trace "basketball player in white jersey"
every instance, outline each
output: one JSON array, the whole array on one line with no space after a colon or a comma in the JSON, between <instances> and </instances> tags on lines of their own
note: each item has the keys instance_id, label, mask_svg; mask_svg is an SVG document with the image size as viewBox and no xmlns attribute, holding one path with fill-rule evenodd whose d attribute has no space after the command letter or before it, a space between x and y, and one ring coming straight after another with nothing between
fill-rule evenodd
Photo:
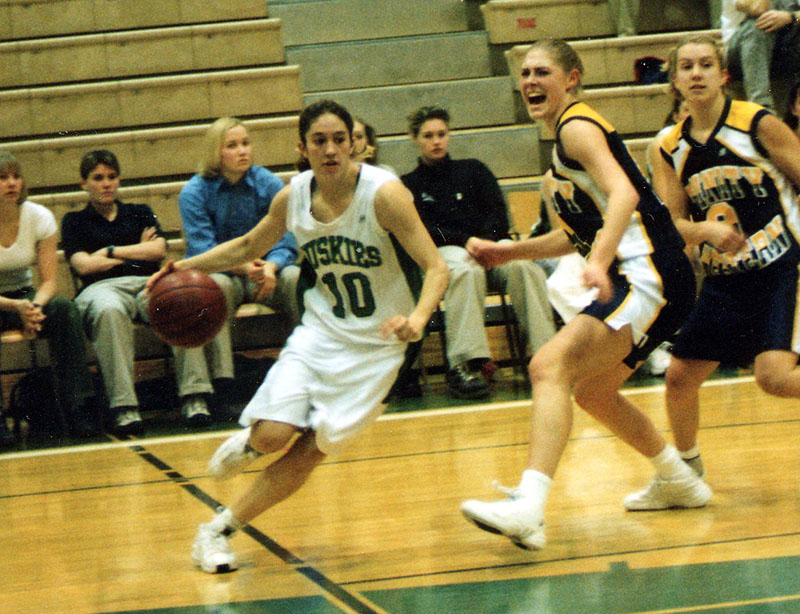
<instances>
[{"instance_id":1,"label":"basketball player in white jersey","mask_svg":"<svg viewBox=\"0 0 800 614\"><path fill-rule=\"evenodd\" d=\"M255 517L294 493L328 454L337 451L381 414L384 400L400 368L408 342L419 338L448 284L448 270L417 215L411 195L396 177L383 169L351 161L353 120L347 110L333 101L320 101L306 108L300 115L298 148L311 166L275 196L268 214L252 231L205 253L167 266L150 280L151 286L159 276L174 269L198 268L207 272L226 270L266 252L288 230L295 234L303 258L299 289L302 318L263 383L244 410L239 422L246 427L223 443L209 462L209 472L220 480L236 475L257 457L289 447L288 451L260 472L248 490L229 507L221 508L211 522L200 525L192 553L194 563L210 574L237 569L236 559L228 544L228 537Z\"/></svg>"}]
</instances>

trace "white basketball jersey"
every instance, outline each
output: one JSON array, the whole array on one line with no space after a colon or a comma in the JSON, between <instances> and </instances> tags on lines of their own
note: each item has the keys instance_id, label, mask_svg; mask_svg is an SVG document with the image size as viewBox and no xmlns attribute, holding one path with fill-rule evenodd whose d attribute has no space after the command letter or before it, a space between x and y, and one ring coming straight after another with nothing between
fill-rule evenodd
<instances>
[{"instance_id":1,"label":"white basketball jersey","mask_svg":"<svg viewBox=\"0 0 800 614\"><path fill-rule=\"evenodd\" d=\"M363 344L402 344L394 335L384 341L380 333L381 326L390 318L398 314L408 316L415 306L421 284L421 271L393 236L379 225L374 208L375 193L386 181L397 181L396 176L380 168L362 164L352 201L342 215L328 224L318 221L311 214L311 186L314 172L307 171L292 178L287 214L287 227L296 237L302 258L302 271L298 288L299 302L303 311L302 324L319 330L332 337Z\"/></svg>"}]
</instances>

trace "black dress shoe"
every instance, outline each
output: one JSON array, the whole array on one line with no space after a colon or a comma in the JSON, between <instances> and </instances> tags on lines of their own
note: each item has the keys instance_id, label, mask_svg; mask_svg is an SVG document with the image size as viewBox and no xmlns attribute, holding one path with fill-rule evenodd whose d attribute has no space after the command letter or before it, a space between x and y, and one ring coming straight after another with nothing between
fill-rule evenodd
<instances>
[{"instance_id":1,"label":"black dress shoe","mask_svg":"<svg viewBox=\"0 0 800 614\"><path fill-rule=\"evenodd\" d=\"M4 448L12 446L16 443L16 438L14 434L8 428L5 419L4 415L0 414L0 448Z\"/></svg>"},{"instance_id":2,"label":"black dress shoe","mask_svg":"<svg viewBox=\"0 0 800 614\"><path fill-rule=\"evenodd\" d=\"M420 398L424 395L419 380L419 370L413 369L400 374L387 395L386 400L394 398Z\"/></svg>"},{"instance_id":3,"label":"black dress shoe","mask_svg":"<svg viewBox=\"0 0 800 614\"><path fill-rule=\"evenodd\" d=\"M490 388L486 381L480 376L471 370L466 362L458 365L447 372L446 377L447 386L450 393L458 398L471 399L486 398L490 393Z\"/></svg>"}]
</instances>

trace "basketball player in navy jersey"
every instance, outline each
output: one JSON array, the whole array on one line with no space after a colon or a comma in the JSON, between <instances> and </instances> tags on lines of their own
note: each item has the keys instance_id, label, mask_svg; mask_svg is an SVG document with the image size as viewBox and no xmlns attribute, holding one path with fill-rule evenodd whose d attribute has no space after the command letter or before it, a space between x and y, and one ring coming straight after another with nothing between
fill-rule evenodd
<instances>
[{"instance_id":1,"label":"basketball player in navy jersey","mask_svg":"<svg viewBox=\"0 0 800 614\"><path fill-rule=\"evenodd\" d=\"M672 88L686 100L690 115L661 140L661 154L653 159L654 186L673 214L678 228L690 246L696 246L705 276L697 302L676 341L667 375L667 408L677 448L699 475L705 474L697 443L699 423L699 388L721 363L754 365L756 383L766 392L783 397L800 397L800 371L796 369L800 347L800 306L797 301L798 283L800 216L792 183L800 184L800 143L789 127L757 103L730 100L722 90L728 78L717 41L705 35L689 35L672 51L669 64ZM628 509L662 509L667 506L655 481L645 489L626 498Z\"/></svg>"},{"instance_id":2,"label":"basketball player in navy jersey","mask_svg":"<svg viewBox=\"0 0 800 614\"><path fill-rule=\"evenodd\" d=\"M597 290L597 299L576 316L534 355L529 367L533 389L533 407L528 466L518 487L504 490L509 498L494 502L464 501L461 512L481 529L504 535L521 548L538 549L545 545L544 510L551 483L572 425L572 393L578 404L653 463L666 499L676 507L703 507L711 495L710 489L680 458L674 447L666 443L649 419L618 391L642 360L678 328L690 310L694 298L695 282L691 265L683 250L684 244L665 206L657 199L612 126L592 108L577 100L583 67L575 51L561 40L544 39L531 46L521 66L520 90L531 119L543 121L556 136L551 183L544 192L552 195L548 204L552 220L558 220L560 228L540 237L508 244L473 239L466 248L487 267L518 258L537 259L578 251L586 260L582 283Z\"/></svg>"}]
</instances>

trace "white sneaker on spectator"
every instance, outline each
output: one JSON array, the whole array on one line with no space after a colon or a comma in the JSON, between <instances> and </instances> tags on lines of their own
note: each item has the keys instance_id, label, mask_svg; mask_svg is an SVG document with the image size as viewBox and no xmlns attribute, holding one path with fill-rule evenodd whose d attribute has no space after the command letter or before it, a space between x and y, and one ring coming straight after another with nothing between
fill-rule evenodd
<instances>
[{"instance_id":1,"label":"white sneaker on spectator","mask_svg":"<svg viewBox=\"0 0 800 614\"><path fill-rule=\"evenodd\" d=\"M542 512L536 504L529 498L524 497L518 489L513 489L496 486L499 490L507 495L507 499L491 502L486 502L475 500L464 501L461 506L461 511L463 515L480 529L507 537L517 546L523 549L538 550L544 547L546 542Z\"/></svg>"},{"instance_id":2,"label":"white sneaker on spectator","mask_svg":"<svg viewBox=\"0 0 800 614\"><path fill-rule=\"evenodd\" d=\"M114 433L118 435L140 435L144 429L141 415L137 407L133 406L123 406L114 408L116 412L115 418Z\"/></svg>"},{"instance_id":3,"label":"white sneaker on spectator","mask_svg":"<svg viewBox=\"0 0 800 614\"><path fill-rule=\"evenodd\" d=\"M208 465L208 471L215 479L222 480L228 479L242 472L247 465L262 455L251 447L249 443L251 428L248 427L237 432L222 443L211 458Z\"/></svg>"},{"instance_id":4,"label":"white sneaker on spectator","mask_svg":"<svg viewBox=\"0 0 800 614\"><path fill-rule=\"evenodd\" d=\"M706 506L712 495L712 491L700 476L696 475L693 471L691 476L677 480L665 480L655 476L646 488L628 495L623 502L625 509L632 511L644 511L661 510L673 508L696 508Z\"/></svg>"},{"instance_id":5,"label":"white sneaker on spectator","mask_svg":"<svg viewBox=\"0 0 800 614\"><path fill-rule=\"evenodd\" d=\"M204 425L212 422L212 418L204 397L200 394L192 394L183 397L181 411L184 421L191 425Z\"/></svg>"},{"instance_id":6,"label":"white sneaker on spectator","mask_svg":"<svg viewBox=\"0 0 800 614\"><path fill-rule=\"evenodd\" d=\"M192 547L192 561L205 572L210 574L234 571L238 568L235 555L230 549L227 537L215 531L210 524L200 524Z\"/></svg>"}]
</instances>

